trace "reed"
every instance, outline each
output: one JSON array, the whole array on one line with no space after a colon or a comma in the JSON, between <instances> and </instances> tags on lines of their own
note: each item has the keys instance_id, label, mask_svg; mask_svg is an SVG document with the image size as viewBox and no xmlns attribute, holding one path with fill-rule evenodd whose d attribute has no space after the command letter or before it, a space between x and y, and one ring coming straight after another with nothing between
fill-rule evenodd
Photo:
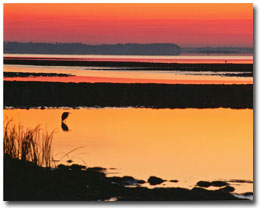
<instances>
[{"instance_id":1,"label":"reed","mask_svg":"<svg viewBox=\"0 0 260 208\"><path fill-rule=\"evenodd\" d=\"M52 167L53 157L52 145L53 137L55 132L53 131L49 132L40 128L40 126L36 126L35 128L26 129L21 125L16 125L10 120L5 119L4 124L4 130L3 134L4 144L4 154L9 156L12 158L20 159L20 160L32 162L35 165L45 167Z\"/></svg>"}]
</instances>

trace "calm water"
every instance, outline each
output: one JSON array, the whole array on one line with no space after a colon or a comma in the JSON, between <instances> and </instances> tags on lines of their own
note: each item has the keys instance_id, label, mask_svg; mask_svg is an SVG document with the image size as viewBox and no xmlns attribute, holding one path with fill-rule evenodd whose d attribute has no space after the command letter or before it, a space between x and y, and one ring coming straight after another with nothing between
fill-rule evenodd
<instances>
[{"instance_id":1,"label":"calm water","mask_svg":"<svg viewBox=\"0 0 260 208\"><path fill-rule=\"evenodd\" d=\"M37 109L24 110L18 109L5 109L3 115L13 119L16 124L20 123L27 127L34 127L39 124L44 128L56 131L53 143L55 159L59 159L74 148L82 147L68 156L76 163L86 164L90 166L99 166L107 168L117 168L108 170L109 175L130 175L140 179L147 180L149 176L154 175L168 180L177 179L178 183L165 183L160 186L185 187L192 188L200 180L230 180L234 179L253 180L253 110L211 109L159 109L113 108L85 108L81 109L47 109L43 110ZM233 183L236 193L253 192L253 183ZM61 114L65 111L72 112L67 120L68 132L61 131ZM63 162L68 159L64 157Z\"/></svg>"},{"instance_id":2,"label":"calm water","mask_svg":"<svg viewBox=\"0 0 260 208\"><path fill-rule=\"evenodd\" d=\"M47 73L62 73L75 75L71 77L16 77L4 78L4 80L15 81L38 81L61 82L88 82L92 83L99 82L122 83L153 83L176 84L253 84L253 77L234 76L238 73L233 72L231 77L231 72L214 72L206 71L202 72L190 71L162 71L158 70L154 71L136 70L127 70L123 67L76 67L68 66L70 67L62 66L39 66L17 65L4 65L4 72L8 72Z\"/></svg>"},{"instance_id":3,"label":"calm water","mask_svg":"<svg viewBox=\"0 0 260 208\"><path fill-rule=\"evenodd\" d=\"M74 55L44 54L4 54L4 58L9 59L19 58L20 59L47 60L51 60L84 61L111 61L134 62L148 62L171 63L225 63L226 60L229 63L253 63L253 55L251 54L196 54L186 54L166 56L159 56L153 55L155 56L137 55Z\"/></svg>"},{"instance_id":4,"label":"calm water","mask_svg":"<svg viewBox=\"0 0 260 208\"><path fill-rule=\"evenodd\" d=\"M80 148L72 153L68 157L76 163L85 164L89 166L99 166L108 168L108 175L129 175L139 179L147 180L152 175L168 180L179 180L178 183L166 182L159 186L182 187L192 188L200 180L253 180L253 109L244 110L224 109L162 109L116 108L83 108L81 109L47 109L43 110L37 109L24 110L18 109L4 109L4 115L18 124L20 123L26 127L34 127L39 124L50 131L55 128L56 132L53 144L55 159L61 159L65 163L67 159L62 156L75 148ZM129 71L124 67L81 67L47 66L4 65L4 72L13 72L64 73L74 75L73 77L29 77L3 78L7 80L31 81L70 82L83 82L140 83L191 84L253 84L253 77L228 75L228 72L213 72L207 71L203 72L179 71L147 71L138 69ZM172 63L222 63L226 60L230 63L253 63L253 55L213 55L209 56L193 55L167 56L108 56L86 55L38 55L4 54L8 58L18 57L26 59L67 60L114 61L136 61ZM236 193L253 192L253 183L231 183ZM65 110L72 113L67 120L68 132L63 131L61 127L61 115Z\"/></svg>"},{"instance_id":5,"label":"calm water","mask_svg":"<svg viewBox=\"0 0 260 208\"><path fill-rule=\"evenodd\" d=\"M160 68L156 67L156 71L146 71L131 67L83 67L45 66L8 65L7 65L4 65L4 72L29 72L52 73L68 73L75 76L71 77L20 77L4 78L4 80L15 81L38 81L61 82L88 82L93 83L98 82L121 83L152 83L175 84L253 84L253 78L244 76L235 76L235 72L232 76L226 76L228 72L213 72L207 71L203 72L179 71L160 71ZM253 63L253 56L250 54L230 54L226 55L216 54L207 55L199 54L184 54L176 56L159 56L109 55L73 55L29 54L4 54L4 59L15 59L38 60L54 60L77 61L100 61L145 62L170 63L225 63L227 60L227 63ZM131 68L131 71L125 70Z\"/></svg>"}]
</instances>

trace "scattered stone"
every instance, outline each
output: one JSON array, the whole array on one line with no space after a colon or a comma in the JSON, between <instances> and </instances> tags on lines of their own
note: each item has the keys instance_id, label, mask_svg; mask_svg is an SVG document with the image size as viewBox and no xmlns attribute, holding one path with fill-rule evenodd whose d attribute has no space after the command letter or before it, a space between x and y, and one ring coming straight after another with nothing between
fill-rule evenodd
<instances>
[{"instance_id":1,"label":"scattered stone","mask_svg":"<svg viewBox=\"0 0 260 208\"><path fill-rule=\"evenodd\" d=\"M221 191L228 192L232 192L236 189L234 187L230 186L226 186L223 188L218 189Z\"/></svg>"},{"instance_id":2,"label":"scattered stone","mask_svg":"<svg viewBox=\"0 0 260 208\"><path fill-rule=\"evenodd\" d=\"M145 181L144 180L140 180L136 179L131 176L118 177L114 176L116 177L109 177L109 179L112 183L116 183L124 186L127 185L137 185L145 183Z\"/></svg>"},{"instance_id":3,"label":"scattered stone","mask_svg":"<svg viewBox=\"0 0 260 208\"><path fill-rule=\"evenodd\" d=\"M92 167L87 169L90 171L101 172L105 172L106 170L106 168L98 167Z\"/></svg>"},{"instance_id":4,"label":"scattered stone","mask_svg":"<svg viewBox=\"0 0 260 208\"><path fill-rule=\"evenodd\" d=\"M227 182L223 181L211 181L213 182L205 181L199 181L197 184L197 186L204 187L206 188L211 186L218 187L228 186L229 184Z\"/></svg>"},{"instance_id":5,"label":"scattered stone","mask_svg":"<svg viewBox=\"0 0 260 208\"><path fill-rule=\"evenodd\" d=\"M229 184L227 182L223 181L212 181L211 184L212 186L217 187L228 186Z\"/></svg>"},{"instance_id":6,"label":"scattered stone","mask_svg":"<svg viewBox=\"0 0 260 208\"><path fill-rule=\"evenodd\" d=\"M216 190L208 190L201 188L195 188L191 189L183 188L156 188L152 189L145 187L128 187L122 186L117 183L112 183L111 178L102 173L87 170L79 171L52 171L48 168L39 167L30 162L11 158L5 155L4 158L4 173L6 177L4 179L4 201L64 201L62 200L70 201L103 201L112 197L116 197L118 201L178 201L225 200L249 200L246 198L240 198L235 195L228 192ZM134 178L130 176L120 178L123 179L133 180ZM71 166L60 165L60 167L65 169Z\"/></svg>"},{"instance_id":7,"label":"scattered stone","mask_svg":"<svg viewBox=\"0 0 260 208\"><path fill-rule=\"evenodd\" d=\"M235 180L230 180L227 182L240 183L253 183L253 181L249 180L239 180L233 179Z\"/></svg>"},{"instance_id":8,"label":"scattered stone","mask_svg":"<svg viewBox=\"0 0 260 208\"><path fill-rule=\"evenodd\" d=\"M152 177L149 177L148 181L150 184L151 185L156 185L160 184L165 181L166 180L164 180L160 178L155 176L150 176Z\"/></svg>"},{"instance_id":9,"label":"scattered stone","mask_svg":"<svg viewBox=\"0 0 260 208\"><path fill-rule=\"evenodd\" d=\"M87 168L86 167L86 166L75 164L72 165L68 167L73 171L80 171Z\"/></svg>"},{"instance_id":10,"label":"scattered stone","mask_svg":"<svg viewBox=\"0 0 260 208\"><path fill-rule=\"evenodd\" d=\"M177 180L170 180L170 182L177 183L179 181Z\"/></svg>"},{"instance_id":11,"label":"scattered stone","mask_svg":"<svg viewBox=\"0 0 260 208\"><path fill-rule=\"evenodd\" d=\"M63 164L59 164L58 167L58 169L63 170L68 170L68 166L67 166Z\"/></svg>"},{"instance_id":12,"label":"scattered stone","mask_svg":"<svg viewBox=\"0 0 260 208\"><path fill-rule=\"evenodd\" d=\"M195 185L202 187L206 187L206 188L211 186L211 182L205 181L200 181Z\"/></svg>"}]
</instances>

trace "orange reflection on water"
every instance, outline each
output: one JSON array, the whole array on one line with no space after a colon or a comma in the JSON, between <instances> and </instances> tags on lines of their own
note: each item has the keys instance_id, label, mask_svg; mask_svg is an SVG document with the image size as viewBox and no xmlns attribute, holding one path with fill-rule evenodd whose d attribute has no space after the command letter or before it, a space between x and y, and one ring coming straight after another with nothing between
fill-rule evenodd
<instances>
[{"instance_id":1,"label":"orange reflection on water","mask_svg":"<svg viewBox=\"0 0 260 208\"><path fill-rule=\"evenodd\" d=\"M109 70L109 67L105 70L95 70L95 67L73 67L51 66L26 66L4 65L4 72L15 72L38 73L62 73L74 75L69 77L8 77L3 79L6 81L31 81L54 82L73 82L78 83L82 82L97 83L107 82L108 83L145 83L178 84L253 84L253 77L228 76L224 76L217 73L225 73L223 72L212 72L208 71L202 72L191 72L169 71L162 71L126 70L119 69L113 70Z\"/></svg>"},{"instance_id":2,"label":"orange reflection on water","mask_svg":"<svg viewBox=\"0 0 260 208\"><path fill-rule=\"evenodd\" d=\"M51 109L41 110L37 109L25 110L4 110L4 115L18 123L20 122L27 127L33 127L40 124L50 130L57 129L53 144L57 160L64 154L77 147L83 146L85 147L69 155L72 160L79 163L85 162L90 166L100 166L108 168L117 168L115 175L129 175L146 180L149 176L153 175L168 179L178 179L178 183L169 185L192 188L198 180L223 180L238 179L253 180L253 110L211 109L160 109L108 108L101 109L88 108L84 109ZM72 112L66 121L70 131L66 132L62 131L60 115L65 111ZM254 190L251 184L234 185L237 193Z\"/></svg>"},{"instance_id":3,"label":"orange reflection on water","mask_svg":"<svg viewBox=\"0 0 260 208\"><path fill-rule=\"evenodd\" d=\"M14 77L4 78L4 81L27 81L48 82L62 82L67 83L71 82L78 83L86 82L91 83L146 83L167 84L253 84L253 81L243 80L237 80L239 81L233 80L170 80L150 79L152 80L146 79L139 79L121 78L117 78L95 77L80 77L76 76L78 77Z\"/></svg>"},{"instance_id":4,"label":"orange reflection on water","mask_svg":"<svg viewBox=\"0 0 260 208\"><path fill-rule=\"evenodd\" d=\"M72 55L50 54L4 54L4 60L37 60L60 61L87 61L124 62L140 62L163 63L198 63L196 64L203 63L222 63L247 64L253 64L253 54L228 54L230 55L212 54L208 55L208 54L202 55L204 54L192 54L170 55L161 56L159 55L117 55Z\"/></svg>"}]
</instances>

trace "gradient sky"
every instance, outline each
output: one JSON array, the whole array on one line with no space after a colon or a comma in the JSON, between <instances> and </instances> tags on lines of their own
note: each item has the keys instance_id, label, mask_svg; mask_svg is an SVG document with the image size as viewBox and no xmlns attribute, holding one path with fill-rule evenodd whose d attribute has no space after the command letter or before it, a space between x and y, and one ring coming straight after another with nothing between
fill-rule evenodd
<instances>
[{"instance_id":1,"label":"gradient sky","mask_svg":"<svg viewBox=\"0 0 260 208\"><path fill-rule=\"evenodd\" d=\"M177 44L184 47L191 46L240 46L253 47L253 4L146 4L128 4L123 4L4 4L4 41L41 42L79 42L91 44L126 43L160 43L164 42Z\"/></svg>"}]
</instances>

